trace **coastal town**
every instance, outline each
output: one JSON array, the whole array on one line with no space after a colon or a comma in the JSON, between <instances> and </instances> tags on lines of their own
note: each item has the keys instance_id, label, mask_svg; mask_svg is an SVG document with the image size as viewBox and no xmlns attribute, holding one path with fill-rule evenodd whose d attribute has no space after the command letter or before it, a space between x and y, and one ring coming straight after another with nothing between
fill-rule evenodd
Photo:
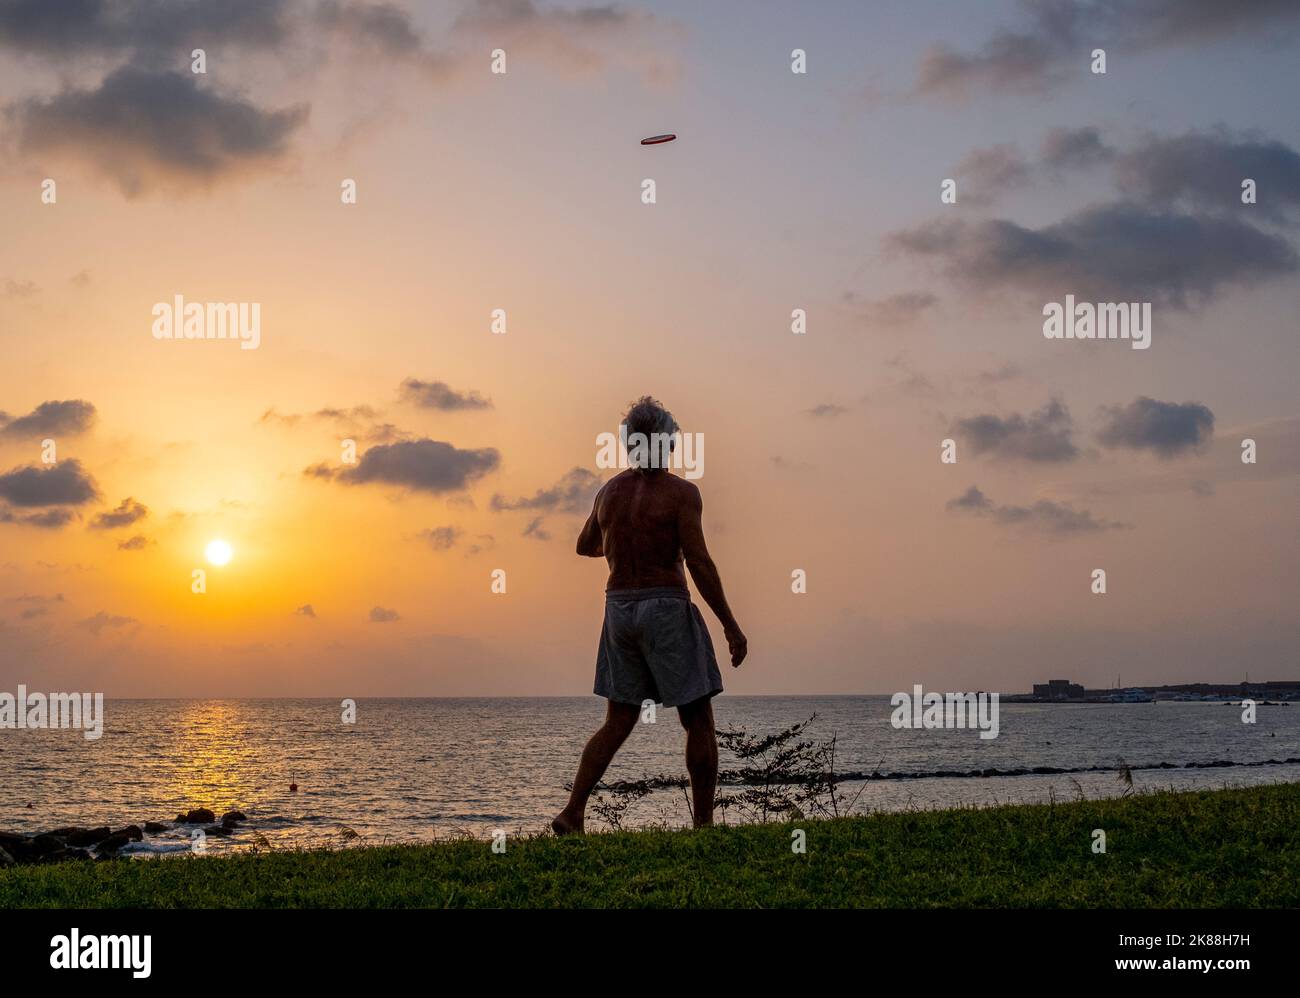
<instances>
[{"instance_id":1,"label":"coastal town","mask_svg":"<svg viewBox=\"0 0 1300 998\"><path fill-rule=\"evenodd\" d=\"M1158 701L1197 701L1238 703L1247 698L1261 705L1287 705L1300 699L1300 680L1226 684L1195 683L1170 685L1122 687L1117 680L1116 687L1108 689L1090 689L1066 679L1054 679L1044 683L1034 684L1031 693L1004 694L1000 699L1005 703L1150 703Z\"/></svg>"}]
</instances>

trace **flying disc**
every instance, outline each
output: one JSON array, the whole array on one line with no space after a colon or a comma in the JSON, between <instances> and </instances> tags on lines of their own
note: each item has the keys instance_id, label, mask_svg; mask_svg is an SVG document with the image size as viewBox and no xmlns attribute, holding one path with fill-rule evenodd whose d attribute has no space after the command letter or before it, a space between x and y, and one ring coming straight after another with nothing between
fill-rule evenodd
<instances>
[{"instance_id":1,"label":"flying disc","mask_svg":"<svg viewBox=\"0 0 1300 998\"><path fill-rule=\"evenodd\" d=\"M665 134L657 135L642 139L640 144L645 145L652 145L666 143L675 140L677 136L674 134Z\"/></svg>"}]
</instances>

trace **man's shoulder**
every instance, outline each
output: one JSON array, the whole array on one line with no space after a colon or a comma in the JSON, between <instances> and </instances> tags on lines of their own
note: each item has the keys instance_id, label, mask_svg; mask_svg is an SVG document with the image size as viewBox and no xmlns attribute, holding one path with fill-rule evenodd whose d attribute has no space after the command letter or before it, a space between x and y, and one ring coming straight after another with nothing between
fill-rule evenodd
<instances>
[{"instance_id":1,"label":"man's shoulder","mask_svg":"<svg viewBox=\"0 0 1300 998\"><path fill-rule=\"evenodd\" d=\"M701 491L695 483L685 478L674 475L669 476L672 483L671 487L680 501L688 505L697 506L702 505L702 498Z\"/></svg>"}]
</instances>

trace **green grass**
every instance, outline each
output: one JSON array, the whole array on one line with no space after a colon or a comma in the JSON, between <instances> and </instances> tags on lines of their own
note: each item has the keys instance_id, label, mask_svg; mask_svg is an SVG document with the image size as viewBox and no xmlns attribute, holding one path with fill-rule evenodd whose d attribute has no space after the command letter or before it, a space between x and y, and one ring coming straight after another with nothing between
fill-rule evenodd
<instances>
[{"instance_id":1,"label":"green grass","mask_svg":"<svg viewBox=\"0 0 1300 998\"><path fill-rule=\"evenodd\" d=\"M325 851L292 851L217 857L26 866L0 870L0 907L782 907L868 906L873 907L1294 907L1300 905L1300 783L1242 789L1141 795L1120 800L887 814L836 820L716 828L699 832L655 830L591 835L581 839L511 838L504 854L493 854L485 840ZM791 831L806 830L807 854L793 854ZM1092 831L1105 829L1107 853L1092 853Z\"/></svg>"}]
</instances>

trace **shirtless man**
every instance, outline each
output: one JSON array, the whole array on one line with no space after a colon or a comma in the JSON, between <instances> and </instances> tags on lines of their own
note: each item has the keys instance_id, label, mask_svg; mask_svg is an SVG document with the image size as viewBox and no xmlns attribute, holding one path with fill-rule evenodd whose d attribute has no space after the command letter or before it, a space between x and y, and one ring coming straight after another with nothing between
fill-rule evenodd
<instances>
[{"instance_id":1,"label":"shirtless man","mask_svg":"<svg viewBox=\"0 0 1300 998\"><path fill-rule=\"evenodd\" d=\"M733 667L738 667L747 655L747 643L725 599L719 574L706 548L701 522L702 502L698 486L667 471L658 448L641 448L639 461L633 443L638 433L651 442L677 432L677 423L659 402L647 396L635 402L623 420L633 466L603 485L576 543L579 556L607 558L609 566L604 623L598 649L594 692L608 700L606 720L585 746L567 807L551 822L556 834L582 833L588 797L636 723L644 700L676 708L687 735L686 762L691 782L694 826L711 825L717 779L718 756L711 699L723 689L711 639L700 610L691 603L682 562L689 570L698 592L723 625Z\"/></svg>"}]
</instances>

